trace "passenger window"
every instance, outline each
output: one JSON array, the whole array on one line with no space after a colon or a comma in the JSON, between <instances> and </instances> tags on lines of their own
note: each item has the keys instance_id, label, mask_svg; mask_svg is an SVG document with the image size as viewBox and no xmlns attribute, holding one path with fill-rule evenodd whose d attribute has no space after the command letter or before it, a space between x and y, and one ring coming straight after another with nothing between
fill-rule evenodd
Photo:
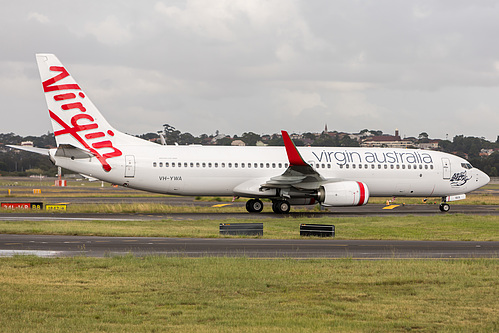
<instances>
[{"instance_id":1,"label":"passenger window","mask_svg":"<svg viewBox=\"0 0 499 333\"><path fill-rule=\"evenodd\" d=\"M362 169L362 165L360 163L359 165L359 169Z\"/></svg>"},{"instance_id":2,"label":"passenger window","mask_svg":"<svg viewBox=\"0 0 499 333\"><path fill-rule=\"evenodd\" d=\"M409 169L411 169L411 165L410 164L406 167Z\"/></svg>"},{"instance_id":3,"label":"passenger window","mask_svg":"<svg viewBox=\"0 0 499 333\"><path fill-rule=\"evenodd\" d=\"M225 168L225 163L221 163L221 167L224 168Z\"/></svg>"},{"instance_id":4,"label":"passenger window","mask_svg":"<svg viewBox=\"0 0 499 333\"><path fill-rule=\"evenodd\" d=\"M235 163L234 166L236 168L238 168L238 163Z\"/></svg>"},{"instance_id":5,"label":"passenger window","mask_svg":"<svg viewBox=\"0 0 499 333\"><path fill-rule=\"evenodd\" d=\"M153 167L156 167L157 165L157 163L155 162L153 162Z\"/></svg>"},{"instance_id":6,"label":"passenger window","mask_svg":"<svg viewBox=\"0 0 499 333\"><path fill-rule=\"evenodd\" d=\"M232 168L232 163L228 163L228 168Z\"/></svg>"},{"instance_id":7,"label":"passenger window","mask_svg":"<svg viewBox=\"0 0 499 333\"><path fill-rule=\"evenodd\" d=\"M178 162L178 167L181 167L181 162Z\"/></svg>"},{"instance_id":8,"label":"passenger window","mask_svg":"<svg viewBox=\"0 0 499 333\"><path fill-rule=\"evenodd\" d=\"M274 163L272 163L272 168L276 168L276 164Z\"/></svg>"},{"instance_id":9,"label":"passenger window","mask_svg":"<svg viewBox=\"0 0 499 333\"><path fill-rule=\"evenodd\" d=\"M278 166L280 168L282 168L282 163L279 163Z\"/></svg>"},{"instance_id":10,"label":"passenger window","mask_svg":"<svg viewBox=\"0 0 499 333\"><path fill-rule=\"evenodd\" d=\"M325 164L322 164L321 167L323 169L325 169Z\"/></svg>"},{"instance_id":11,"label":"passenger window","mask_svg":"<svg viewBox=\"0 0 499 333\"><path fill-rule=\"evenodd\" d=\"M339 165L340 169L343 169L343 165L341 164Z\"/></svg>"},{"instance_id":12,"label":"passenger window","mask_svg":"<svg viewBox=\"0 0 499 333\"><path fill-rule=\"evenodd\" d=\"M264 168L264 164L262 163L260 163L260 168Z\"/></svg>"},{"instance_id":13,"label":"passenger window","mask_svg":"<svg viewBox=\"0 0 499 333\"><path fill-rule=\"evenodd\" d=\"M394 165L393 164L389 166L391 167L389 168L394 169Z\"/></svg>"},{"instance_id":14,"label":"passenger window","mask_svg":"<svg viewBox=\"0 0 499 333\"><path fill-rule=\"evenodd\" d=\"M384 169L387 169L388 167L389 166L385 164L384 167Z\"/></svg>"},{"instance_id":15,"label":"passenger window","mask_svg":"<svg viewBox=\"0 0 499 333\"><path fill-rule=\"evenodd\" d=\"M423 168L422 165L419 165L419 169L422 169Z\"/></svg>"},{"instance_id":16,"label":"passenger window","mask_svg":"<svg viewBox=\"0 0 499 333\"><path fill-rule=\"evenodd\" d=\"M266 163L266 168L269 168L270 166L270 164L268 163Z\"/></svg>"},{"instance_id":17,"label":"passenger window","mask_svg":"<svg viewBox=\"0 0 499 333\"><path fill-rule=\"evenodd\" d=\"M402 169L405 169L405 165L402 165Z\"/></svg>"},{"instance_id":18,"label":"passenger window","mask_svg":"<svg viewBox=\"0 0 499 333\"><path fill-rule=\"evenodd\" d=\"M165 167L169 167L169 162L165 162Z\"/></svg>"},{"instance_id":19,"label":"passenger window","mask_svg":"<svg viewBox=\"0 0 499 333\"><path fill-rule=\"evenodd\" d=\"M248 168L251 168L251 163L248 163Z\"/></svg>"},{"instance_id":20,"label":"passenger window","mask_svg":"<svg viewBox=\"0 0 499 333\"><path fill-rule=\"evenodd\" d=\"M425 169L428 169L428 165L425 165Z\"/></svg>"},{"instance_id":21,"label":"passenger window","mask_svg":"<svg viewBox=\"0 0 499 333\"><path fill-rule=\"evenodd\" d=\"M354 163L353 165L352 163L352 167L354 170L356 165Z\"/></svg>"},{"instance_id":22,"label":"passenger window","mask_svg":"<svg viewBox=\"0 0 499 333\"><path fill-rule=\"evenodd\" d=\"M190 164L191 169L192 168L194 167L194 163L192 161Z\"/></svg>"},{"instance_id":23,"label":"passenger window","mask_svg":"<svg viewBox=\"0 0 499 333\"><path fill-rule=\"evenodd\" d=\"M288 168L289 164L287 163L285 163L285 168Z\"/></svg>"},{"instance_id":24,"label":"passenger window","mask_svg":"<svg viewBox=\"0 0 499 333\"><path fill-rule=\"evenodd\" d=\"M433 165L430 165L430 169L433 169Z\"/></svg>"},{"instance_id":25,"label":"passenger window","mask_svg":"<svg viewBox=\"0 0 499 333\"><path fill-rule=\"evenodd\" d=\"M200 167L200 163L198 161L196 164L197 169L198 168Z\"/></svg>"},{"instance_id":26,"label":"passenger window","mask_svg":"<svg viewBox=\"0 0 499 333\"><path fill-rule=\"evenodd\" d=\"M206 163L204 161L202 164L203 169L204 168L206 167Z\"/></svg>"},{"instance_id":27,"label":"passenger window","mask_svg":"<svg viewBox=\"0 0 499 333\"><path fill-rule=\"evenodd\" d=\"M186 161L184 164L184 167L188 167L188 163Z\"/></svg>"},{"instance_id":28,"label":"passenger window","mask_svg":"<svg viewBox=\"0 0 499 333\"><path fill-rule=\"evenodd\" d=\"M400 169L400 165L396 165L396 168L399 169Z\"/></svg>"},{"instance_id":29,"label":"passenger window","mask_svg":"<svg viewBox=\"0 0 499 333\"><path fill-rule=\"evenodd\" d=\"M349 168L349 164L346 164L346 168L348 169Z\"/></svg>"},{"instance_id":30,"label":"passenger window","mask_svg":"<svg viewBox=\"0 0 499 333\"><path fill-rule=\"evenodd\" d=\"M208 164L209 169L210 168L212 167L212 163L210 161Z\"/></svg>"},{"instance_id":31,"label":"passenger window","mask_svg":"<svg viewBox=\"0 0 499 333\"><path fill-rule=\"evenodd\" d=\"M163 167L163 162L159 162L159 167Z\"/></svg>"},{"instance_id":32,"label":"passenger window","mask_svg":"<svg viewBox=\"0 0 499 333\"><path fill-rule=\"evenodd\" d=\"M245 168L245 163L241 163L241 168Z\"/></svg>"},{"instance_id":33,"label":"passenger window","mask_svg":"<svg viewBox=\"0 0 499 333\"><path fill-rule=\"evenodd\" d=\"M218 162L214 163L214 167L217 168L218 168L218 163L216 163Z\"/></svg>"},{"instance_id":34,"label":"passenger window","mask_svg":"<svg viewBox=\"0 0 499 333\"><path fill-rule=\"evenodd\" d=\"M371 169L375 169L375 165L373 163L371 166Z\"/></svg>"},{"instance_id":35,"label":"passenger window","mask_svg":"<svg viewBox=\"0 0 499 333\"><path fill-rule=\"evenodd\" d=\"M378 165L378 169L381 169L381 165L379 163Z\"/></svg>"},{"instance_id":36,"label":"passenger window","mask_svg":"<svg viewBox=\"0 0 499 333\"><path fill-rule=\"evenodd\" d=\"M175 162L172 162L172 167L175 167Z\"/></svg>"},{"instance_id":37,"label":"passenger window","mask_svg":"<svg viewBox=\"0 0 499 333\"><path fill-rule=\"evenodd\" d=\"M258 168L258 164L256 163L254 163L254 168Z\"/></svg>"}]
</instances>

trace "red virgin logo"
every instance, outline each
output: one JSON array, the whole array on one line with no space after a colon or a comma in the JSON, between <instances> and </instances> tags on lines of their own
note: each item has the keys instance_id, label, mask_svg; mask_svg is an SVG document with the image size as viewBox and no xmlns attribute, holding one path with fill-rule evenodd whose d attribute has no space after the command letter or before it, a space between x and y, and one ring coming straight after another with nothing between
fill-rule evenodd
<instances>
[{"instance_id":1,"label":"red virgin logo","mask_svg":"<svg viewBox=\"0 0 499 333\"><path fill-rule=\"evenodd\" d=\"M73 92L62 92L66 90L82 90L77 84L55 84L70 75L64 67L56 66L51 66L50 71L61 73L47 80L42 83L44 92L62 91L61 93L54 96L54 101L62 103L60 105L62 112L78 112L71 117L70 124L66 123L56 114L49 109L49 114L51 118L60 125L63 129L53 132L56 137L60 135L69 134L93 154L102 165L103 169L108 172L112 169L106 159L121 156L122 152L118 149L114 147L112 141L108 140L103 140L106 136L113 137L115 132L109 130L105 132L99 130L99 126L91 115L84 113L87 111L83 104L85 96L81 91L77 94ZM105 153L101 153L103 149L112 151ZM97 142L89 143L88 141L98 140ZM89 132L85 134L79 132Z\"/></svg>"}]
</instances>

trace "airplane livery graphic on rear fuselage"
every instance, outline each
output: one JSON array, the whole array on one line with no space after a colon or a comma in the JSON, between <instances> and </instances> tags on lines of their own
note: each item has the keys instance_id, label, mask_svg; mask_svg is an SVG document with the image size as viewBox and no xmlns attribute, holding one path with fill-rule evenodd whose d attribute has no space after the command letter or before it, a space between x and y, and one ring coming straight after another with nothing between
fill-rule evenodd
<instances>
[{"instance_id":1,"label":"airplane livery graphic on rear fuselage","mask_svg":"<svg viewBox=\"0 0 499 333\"><path fill-rule=\"evenodd\" d=\"M441 211L449 211L448 201L464 199L464 194L489 183L489 177L462 158L443 152L409 149L312 147L295 147L287 132L281 131L285 147L248 147L159 145L122 133L111 126L54 54L37 54L37 62L58 148L45 149L15 146L11 147L48 155L56 165L95 178L129 187L158 193L197 196L229 196L249 198L246 205L248 212L260 212L263 207L262 198L271 199L273 212L286 214L292 205L320 204L324 206L348 206L365 205L372 196L385 196L442 197Z\"/></svg>"}]
</instances>

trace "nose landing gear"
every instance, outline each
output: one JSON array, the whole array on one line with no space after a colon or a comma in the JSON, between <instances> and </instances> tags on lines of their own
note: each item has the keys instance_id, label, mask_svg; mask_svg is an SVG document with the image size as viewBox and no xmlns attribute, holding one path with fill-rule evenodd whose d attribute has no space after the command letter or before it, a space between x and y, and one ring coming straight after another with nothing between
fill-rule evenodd
<instances>
[{"instance_id":1,"label":"nose landing gear","mask_svg":"<svg viewBox=\"0 0 499 333\"><path fill-rule=\"evenodd\" d=\"M439 207L440 211L444 212L448 212L450 209L450 205L446 203L446 197L442 197L442 202L441 202Z\"/></svg>"}]
</instances>

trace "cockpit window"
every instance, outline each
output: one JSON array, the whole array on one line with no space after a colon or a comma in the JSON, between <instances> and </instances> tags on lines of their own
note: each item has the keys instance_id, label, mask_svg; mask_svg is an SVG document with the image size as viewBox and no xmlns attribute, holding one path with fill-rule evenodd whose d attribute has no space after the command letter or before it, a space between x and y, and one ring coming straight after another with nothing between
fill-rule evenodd
<instances>
[{"instance_id":1,"label":"cockpit window","mask_svg":"<svg viewBox=\"0 0 499 333\"><path fill-rule=\"evenodd\" d=\"M461 166L466 169L472 169L473 167L471 164L467 163L461 163Z\"/></svg>"}]
</instances>

